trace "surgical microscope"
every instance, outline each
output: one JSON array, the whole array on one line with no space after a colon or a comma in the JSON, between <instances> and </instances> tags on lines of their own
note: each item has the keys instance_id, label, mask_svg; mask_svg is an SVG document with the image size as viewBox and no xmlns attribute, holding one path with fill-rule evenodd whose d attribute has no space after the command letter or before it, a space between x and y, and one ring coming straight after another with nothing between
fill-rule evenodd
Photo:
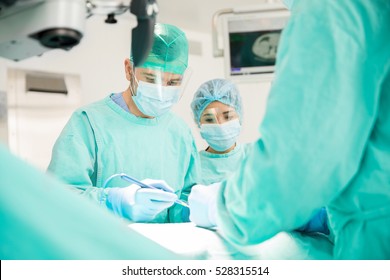
<instances>
[{"instance_id":1,"label":"surgical microscope","mask_svg":"<svg viewBox=\"0 0 390 280\"><path fill-rule=\"evenodd\" d=\"M107 15L106 23L111 24L116 23L115 16L123 13L129 10L137 18L137 25L132 31L132 36L131 45L135 66L142 64L146 58L153 44L153 38L154 26L158 9L156 0L127 0L131 2L126 5L125 1L111 0L10 0L0 0L0 56L9 59L16 61L22 60L34 56L38 56L52 49L60 49L69 50L80 42L84 34L85 24L86 20L91 16L97 14L101 15L103 14Z\"/></svg>"}]
</instances>

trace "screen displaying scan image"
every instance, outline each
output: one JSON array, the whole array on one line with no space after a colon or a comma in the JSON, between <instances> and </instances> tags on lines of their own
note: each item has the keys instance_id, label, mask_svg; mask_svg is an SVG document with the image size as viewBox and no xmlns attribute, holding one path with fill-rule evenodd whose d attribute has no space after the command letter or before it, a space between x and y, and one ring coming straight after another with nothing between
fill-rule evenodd
<instances>
[{"instance_id":1,"label":"screen displaying scan image","mask_svg":"<svg viewBox=\"0 0 390 280\"><path fill-rule=\"evenodd\" d=\"M231 72L241 72L243 67L261 67L262 70L264 66L275 66L277 50L281 31L277 30L275 31L261 31L249 32L231 33L229 34L230 50Z\"/></svg>"},{"instance_id":2,"label":"screen displaying scan image","mask_svg":"<svg viewBox=\"0 0 390 280\"><path fill-rule=\"evenodd\" d=\"M224 46L225 74L227 78L237 82L244 81L271 81L274 77L275 66L279 43L282 31L289 19L290 13L283 5L265 5L259 7L254 11L246 12L242 11L227 15L224 19L224 34L223 38Z\"/></svg>"}]
</instances>

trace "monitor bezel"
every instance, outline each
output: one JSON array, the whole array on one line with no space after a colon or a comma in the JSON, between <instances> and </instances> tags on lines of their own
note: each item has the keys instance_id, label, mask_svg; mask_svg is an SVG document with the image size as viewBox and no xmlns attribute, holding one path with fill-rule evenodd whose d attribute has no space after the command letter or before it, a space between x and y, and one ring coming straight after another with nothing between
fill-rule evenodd
<instances>
[{"instance_id":1,"label":"monitor bezel","mask_svg":"<svg viewBox=\"0 0 390 280\"><path fill-rule=\"evenodd\" d=\"M279 7L281 8L270 10L266 9L260 11L225 15L223 22L224 63L224 70L226 78L237 81L272 80L274 75L275 66L258 66L244 67L239 71L232 71L231 62L230 34L234 33L261 32L268 31L273 32L278 31L282 31L290 16L290 12L284 7Z\"/></svg>"}]
</instances>

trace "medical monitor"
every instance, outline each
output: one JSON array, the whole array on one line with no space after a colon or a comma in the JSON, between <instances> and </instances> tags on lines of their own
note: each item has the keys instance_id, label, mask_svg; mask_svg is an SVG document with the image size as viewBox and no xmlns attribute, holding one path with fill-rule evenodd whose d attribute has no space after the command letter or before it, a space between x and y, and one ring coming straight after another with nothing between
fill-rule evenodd
<instances>
[{"instance_id":1,"label":"medical monitor","mask_svg":"<svg viewBox=\"0 0 390 280\"><path fill-rule=\"evenodd\" d=\"M224 21L224 46L225 68L225 74L227 78L237 80L257 80L272 79L275 67L276 58L280 36L283 28L287 22L290 14L285 8L280 8L275 10L269 10L259 11L252 13L243 13L227 15Z\"/></svg>"}]
</instances>

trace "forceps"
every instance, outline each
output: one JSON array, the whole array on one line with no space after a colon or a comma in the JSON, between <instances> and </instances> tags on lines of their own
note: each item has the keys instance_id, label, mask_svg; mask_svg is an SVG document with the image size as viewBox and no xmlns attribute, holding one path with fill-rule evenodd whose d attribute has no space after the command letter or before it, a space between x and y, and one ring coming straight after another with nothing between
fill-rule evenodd
<instances>
[{"instance_id":1,"label":"forceps","mask_svg":"<svg viewBox=\"0 0 390 280\"><path fill-rule=\"evenodd\" d=\"M103 188L105 188L109 181L113 179L114 177L118 177L118 176L122 179L131 183L133 183L143 188L155 189L162 190L158 188L151 185L146 184L124 173L119 173L121 174L115 174L111 176L107 179L103 185ZM188 204L185 201L178 199L173 202L182 206L189 208Z\"/></svg>"}]
</instances>

